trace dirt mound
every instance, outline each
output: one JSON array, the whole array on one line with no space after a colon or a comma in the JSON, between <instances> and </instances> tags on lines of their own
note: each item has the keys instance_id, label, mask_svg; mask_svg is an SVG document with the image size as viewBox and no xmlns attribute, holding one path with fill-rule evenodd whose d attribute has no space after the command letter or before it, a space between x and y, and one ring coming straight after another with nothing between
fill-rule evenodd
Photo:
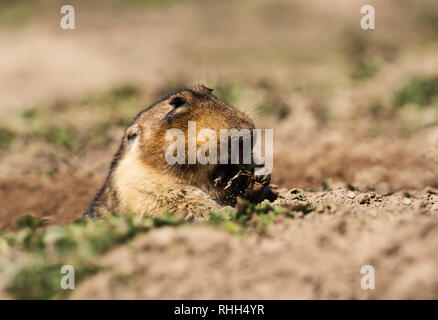
<instances>
[{"instance_id":1,"label":"dirt mound","mask_svg":"<svg viewBox=\"0 0 438 320\"><path fill-rule=\"evenodd\" d=\"M214 228L193 225L179 228L163 228L138 237L130 245L118 248L106 255L103 261L110 269L84 281L72 295L73 299L312 299L366 298L409 299L436 298L438 294L438 226L438 195L431 189L416 193L409 198L399 194L384 196L373 193L356 193L341 188L330 192L310 193L300 193L301 200L305 199L315 205L330 202L317 213L281 223L273 227L267 236L253 235L239 238ZM366 264L375 268L375 290L361 290L361 268ZM298 194L295 189L287 198L292 198Z\"/></svg>"}]
</instances>

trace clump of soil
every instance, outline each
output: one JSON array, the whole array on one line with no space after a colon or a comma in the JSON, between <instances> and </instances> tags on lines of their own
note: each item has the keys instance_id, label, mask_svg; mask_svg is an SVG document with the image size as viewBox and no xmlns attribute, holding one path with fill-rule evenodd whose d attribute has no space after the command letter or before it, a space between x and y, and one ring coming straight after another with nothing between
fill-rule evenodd
<instances>
[{"instance_id":1,"label":"clump of soil","mask_svg":"<svg viewBox=\"0 0 438 320\"><path fill-rule=\"evenodd\" d=\"M218 188L226 194L221 199L224 204L234 207L236 204L239 197L254 203L258 203L266 199L273 202L278 196L273 192L269 186L271 178L271 174L261 175L255 175L255 168L251 166L227 165L219 165L210 176L213 183L214 187Z\"/></svg>"}]
</instances>

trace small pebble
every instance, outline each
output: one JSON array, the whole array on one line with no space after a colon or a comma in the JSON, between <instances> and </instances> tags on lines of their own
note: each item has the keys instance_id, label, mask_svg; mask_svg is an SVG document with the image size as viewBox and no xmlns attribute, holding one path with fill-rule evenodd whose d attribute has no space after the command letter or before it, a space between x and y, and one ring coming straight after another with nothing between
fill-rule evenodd
<instances>
[{"instance_id":1,"label":"small pebble","mask_svg":"<svg viewBox=\"0 0 438 320\"><path fill-rule=\"evenodd\" d=\"M350 191L347 193L347 197L351 199L353 199L357 196L356 195L354 192Z\"/></svg>"},{"instance_id":2,"label":"small pebble","mask_svg":"<svg viewBox=\"0 0 438 320\"><path fill-rule=\"evenodd\" d=\"M407 198L406 197L403 201L403 204L407 206L411 205L412 204L412 200L411 200Z\"/></svg>"}]
</instances>

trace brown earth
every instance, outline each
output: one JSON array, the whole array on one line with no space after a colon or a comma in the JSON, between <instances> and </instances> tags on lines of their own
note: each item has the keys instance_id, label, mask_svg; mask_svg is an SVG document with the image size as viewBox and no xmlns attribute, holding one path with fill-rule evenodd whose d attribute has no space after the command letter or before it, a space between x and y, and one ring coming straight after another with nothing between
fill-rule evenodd
<instances>
[{"instance_id":1,"label":"brown earth","mask_svg":"<svg viewBox=\"0 0 438 320\"><path fill-rule=\"evenodd\" d=\"M331 210L321 210L314 215L284 222L273 227L267 236L250 236L238 238L214 228L195 226L159 229L138 237L130 245L117 248L102 258L110 269L84 281L73 294L72 299L314 299L436 299L438 295L438 190L430 189L412 194L412 198L404 198L402 193L384 196L373 193L359 193L336 188L329 192L305 193L306 199L315 204L322 202L331 204ZM361 267L371 265L375 270L375 290L365 290L361 289Z\"/></svg>"},{"instance_id":2,"label":"brown earth","mask_svg":"<svg viewBox=\"0 0 438 320\"><path fill-rule=\"evenodd\" d=\"M97 183L91 179L64 175L42 182L40 178L32 177L17 179L0 179L0 203L2 204L0 208L0 229L13 228L18 217L22 215L31 215L39 218L43 217L54 223L69 223L80 218L96 192L98 187Z\"/></svg>"}]
</instances>

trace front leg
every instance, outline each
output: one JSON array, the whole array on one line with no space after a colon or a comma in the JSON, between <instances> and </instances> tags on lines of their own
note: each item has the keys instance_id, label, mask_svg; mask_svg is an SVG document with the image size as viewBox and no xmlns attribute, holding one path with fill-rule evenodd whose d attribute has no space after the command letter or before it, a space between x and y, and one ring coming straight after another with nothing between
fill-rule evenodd
<instances>
[{"instance_id":1,"label":"front leg","mask_svg":"<svg viewBox=\"0 0 438 320\"><path fill-rule=\"evenodd\" d=\"M170 190L160 201L163 205L164 209L174 214L176 214L182 217L187 221L200 221L208 219L208 213L213 210L218 210L223 208L221 205L201 190L196 188L185 188L178 190Z\"/></svg>"}]
</instances>

